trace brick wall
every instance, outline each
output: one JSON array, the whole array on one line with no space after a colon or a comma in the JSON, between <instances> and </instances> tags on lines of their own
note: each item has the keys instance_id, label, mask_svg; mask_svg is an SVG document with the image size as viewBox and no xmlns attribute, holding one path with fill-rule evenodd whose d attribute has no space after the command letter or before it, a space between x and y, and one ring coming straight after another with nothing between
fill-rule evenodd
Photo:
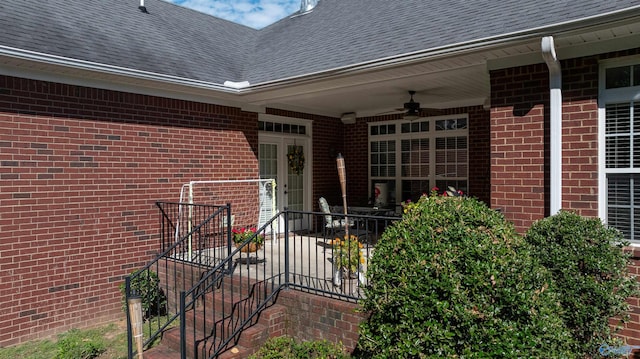
<instances>
[{"instance_id":1,"label":"brick wall","mask_svg":"<svg viewBox=\"0 0 640 359\"><path fill-rule=\"evenodd\" d=\"M292 290L284 290L278 296L277 303L287 308L286 334L298 340L308 341L315 340L325 340L335 343L342 343L349 352L354 349L358 340L358 332L359 324L367 318L367 314L357 311L358 307L356 303L351 303Z\"/></svg>"},{"instance_id":2,"label":"brick wall","mask_svg":"<svg viewBox=\"0 0 640 359\"><path fill-rule=\"evenodd\" d=\"M491 71L491 207L502 209L507 219L513 222L521 233L526 231L534 221L549 215L549 84L547 67L543 63L529 66ZM563 117L563 171L562 208L575 211L581 215L591 217L598 217L598 154L597 150L598 116L597 109L599 60L637 54L640 48L627 51L562 61ZM621 333L630 345L640 345L640 308L638 298L631 298L631 321ZM634 248L630 272L638 276L640 251Z\"/></svg>"},{"instance_id":3,"label":"brick wall","mask_svg":"<svg viewBox=\"0 0 640 359\"><path fill-rule=\"evenodd\" d=\"M543 218L548 212L548 183L546 163L547 153L546 144L548 136L545 120L548 116L548 73L545 65L539 64L533 66L500 70L491 72L491 190L491 207L501 209L507 218L514 223L519 230L526 228L536 219Z\"/></svg>"},{"instance_id":4,"label":"brick wall","mask_svg":"<svg viewBox=\"0 0 640 359\"><path fill-rule=\"evenodd\" d=\"M158 215L153 202L159 200L177 201L181 184L193 179L235 179L254 178L257 171L257 114L221 106L0 76L0 232L3 236L0 245L0 324L0 347L54 334L75 327L94 325L121 317L119 285L127 273L145 263L158 247Z\"/></svg>"}]
</instances>

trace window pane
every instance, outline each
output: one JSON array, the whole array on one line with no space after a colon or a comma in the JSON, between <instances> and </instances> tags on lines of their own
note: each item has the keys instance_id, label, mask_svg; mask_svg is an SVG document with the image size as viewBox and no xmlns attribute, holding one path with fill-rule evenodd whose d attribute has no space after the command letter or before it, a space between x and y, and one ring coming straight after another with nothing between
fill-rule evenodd
<instances>
[{"instance_id":1,"label":"window pane","mask_svg":"<svg viewBox=\"0 0 640 359\"><path fill-rule=\"evenodd\" d=\"M633 83L634 86L640 86L640 65L635 65L633 71L634 74L633 77L634 78Z\"/></svg>"},{"instance_id":2,"label":"window pane","mask_svg":"<svg viewBox=\"0 0 640 359\"><path fill-rule=\"evenodd\" d=\"M630 75L631 67L629 66L625 66L621 67L610 68L606 69L606 88L608 89L626 87L630 86L631 73Z\"/></svg>"},{"instance_id":3,"label":"window pane","mask_svg":"<svg viewBox=\"0 0 640 359\"><path fill-rule=\"evenodd\" d=\"M446 177L467 177L467 160L468 156L467 149L467 137L440 137L436 139L436 175Z\"/></svg>"},{"instance_id":4,"label":"window pane","mask_svg":"<svg viewBox=\"0 0 640 359\"><path fill-rule=\"evenodd\" d=\"M620 104L610 104L606 106L606 134L629 133L631 120L630 115L630 108L629 103L622 103Z\"/></svg>"},{"instance_id":5,"label":"window pane","mask_svg":"<svg viewBox=\"0 0 640 359\"><path fill-rule=\"evenodd\" d=\"M370 156L371 160L370 164L371 174L372 177L378 177L395 176L395 141L391 140L392 141L371 141L370 144L371 151Z\"/></svg>"},{"instance_id":6,"label":"window pane","mask_svg":"<svg viewBox=\"0 0 640 359\"><path fill-rule=\"evenodd\" d=\"M634 132L640 129L640 120L637 125L632 121L631 110L632 106L628 103L622 103L618 104L608 104L606 107L606 121L605 125L606 149L606 168L634 168L636 163L640 164L640 144L635 138Z\"/></svg>"},{"instance_id":7,"label":"window pane","mask_svg":"<svg viewBox=\"0 0 640 359\"><path fill-rule=\"evenodd\" d=\"M640 228L640 206L636 206L637 202L636 198L638 193L640 193L640 175L634 174L611 174L607 176L607 194L608 198L607 207L607 223L623 232L627 240L638 240L640 237L638 232Z\"/></svg>"},{"instance_id":8,"label":"window pane","mask_svg":"<svg viewBox=\"0 0 640 359\"><path fill-rule=\"evenodd\" d=\"M401 145L402 175L408 177L413 177L428 176L429 170L429 139L427 138L420 139L402 140Z\"/></svg>"},{"instance_id":9,"label":"window pane","mask_svg":"<svg viewBox=\"0 0 640 359\"><path fill-rule=\"evenodd\" d=\"M606 168L630 168L630 136L620 136L618 137L608 137L606 140Z\"/></svg>"}]
</instances>

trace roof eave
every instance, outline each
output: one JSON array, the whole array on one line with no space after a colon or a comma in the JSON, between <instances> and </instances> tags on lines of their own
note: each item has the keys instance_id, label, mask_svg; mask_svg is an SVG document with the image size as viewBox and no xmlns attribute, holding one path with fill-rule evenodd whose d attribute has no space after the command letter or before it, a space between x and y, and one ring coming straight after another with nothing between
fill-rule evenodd
<instances>
[{"instance_id":1,"label":"roof eave","mask_svg":"<svg viewBox=\"0 0 640 359\"><path fill-rule=\"evenodd\" d=\"M25 61L31 61L47 65L51 65L58 66L80 70L96 72L109 75L123 76L143 80L155 81L170 84L223 92L228 93L239 93L238 89L233 88L215 83L187 78L157 73L99 63L42 53L21 49L0 45L0 56L4 56Z\"/></svg>"},{"instance_id":2,"label":"roof eave","mask_svg":"<svg viewBox=\"0 0 640 359\"><path fill-rule=\"evenodd\" d=\"M356 74L360 72L377 71L393 67L434 60L477 52L481 52L492 48L507 46L533 40L539 42L540 38L550 35L559 36L563 34L581 30L587 32L594 28L609 24L624 22L640 16L640 5L614 12L569 21L486 38L408 53L388 57L346 66L339 67L306 74L252 84L239 92L243 93L265 91L318 80L325 80L330 78Z\"/></svg>"}]
</instances>

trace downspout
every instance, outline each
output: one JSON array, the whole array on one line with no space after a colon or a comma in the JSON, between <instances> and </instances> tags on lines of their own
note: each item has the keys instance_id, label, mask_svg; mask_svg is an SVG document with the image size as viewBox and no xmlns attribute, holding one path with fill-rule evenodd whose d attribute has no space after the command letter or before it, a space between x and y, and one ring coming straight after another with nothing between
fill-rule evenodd
<instances>
[{"instance_id":1,"label":"downspout","mask_svg":"<svg viewBox=\"0 0 640 359\"><path fill-rule=\"evenodd\" d=\"M562 207L562 94L561 90L562 84L562 76L560 62L557 57L555 49L554 41L552 36L544 36L541 42L542 56L549 70L550 96L550 216L558 213Z\"/></svg>"}]
</instances>

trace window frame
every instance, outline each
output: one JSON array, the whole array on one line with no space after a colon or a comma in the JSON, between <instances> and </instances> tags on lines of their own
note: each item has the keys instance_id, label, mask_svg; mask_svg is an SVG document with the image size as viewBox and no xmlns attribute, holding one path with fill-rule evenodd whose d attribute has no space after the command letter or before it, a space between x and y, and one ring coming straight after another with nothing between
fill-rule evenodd
<instances>
[{"instance_id":1,"label":"window frame","mask_svg":"<svg viewBox=\"0 0 640 359\"><path fill-rule=\"evenodd\" d=\"M634 101L635 105L640 106L640 85L635 86L631 82L631 86L606 89L606 75L607 69L616 67L640 65L640 56L630 56L628 57L604 60L600 62L599 71L598 114L598 215L605 224L608 220L608 193L607 176L610 174L640 174L640 164L633 168L607 168L607 160L606 143L607 139L606 124L606 106L612 104L628 103L630 107ZM631 241L631 245L640 247L640 237ZM640 207L640 200L636 200L638 206ZM636 206L636 204L632 204L632 211ZM640 198L640 196L636 196L634 191L634 197ZM630 130L630 135L634 132Z\"/></svg>"},{"instance_id":2,"label":"window frame","mask_svg":"<svg viewBox=\"0 0 640 359\"><path fill-rule=\"evenodd\" d=\"M436 182L441 180L460 181L466 181L467 187L469 186L469 116L467 112L461 114L426 117L422 117L412 121L402 120L378 121L368 123L367 134L367 151L368 165L367 169L368 189L369 194L373 193L374 182L378 181L383 182L395 182L395 187L387 190L395 192L395 205L406 199L401 197L403 192L402 183L404 180L413 181L429 181L430 188L436 185ZM437 143L436 139L444 137L448 138L465 137L466 141L466 161L464 164L467 170L466 177L446 177L436 175L436 157L437 153L436 148ZM427 176L403 176L402 149L402 140L416 140L428 138L429 146L429 168ZM395 141L395 176L372 176L372 142L390 141L391 140ZM452 129L441 131L436 131L436 122L443 120L458 120L460 119L466 120L466 127L462 129ZM429 128L427 132L414 132L402 133L402 125L408 123L424 122L429 121ZM372 135L372 127L379 126L391 125L395 125L395 132L392 134L382 134ZM393 204L391 198L389 198L389 204Z\"/></svg>"}]
</instances>

